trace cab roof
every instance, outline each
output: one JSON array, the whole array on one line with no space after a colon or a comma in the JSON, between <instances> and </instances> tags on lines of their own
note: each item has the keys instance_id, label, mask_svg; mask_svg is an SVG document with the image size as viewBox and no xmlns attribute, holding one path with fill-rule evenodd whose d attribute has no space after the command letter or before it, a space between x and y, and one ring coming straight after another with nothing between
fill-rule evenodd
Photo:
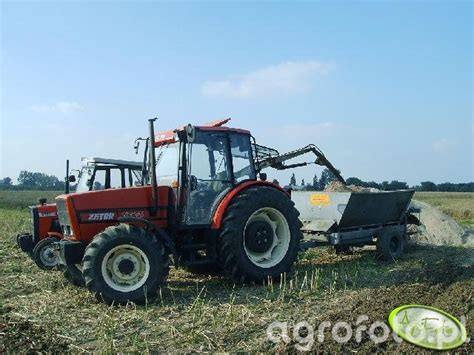
<instances>
[{"instance_id":1,"label":"cab roof","mask_svg":"<svg viewBox=\"0 0 474 355\"><path fill-rule=\"evenodd\" d=\"M231 118L226 118L224 119L218 120L203 124L195 127L201 130L210 131L232 132L248 134L250 135L250 131L238 128L224 127L225 124L231 120ZM176 129L159 133L155 135L155 147L177 142L177 132L185 131L186 127L175 128Z\"/></svg>"},{"instance_id":2,"label":"cab roof","mask_svg":"<svg viewBox=\"0 0 474 355\"><path fill-rule=\"evenodd\" d=\"M127 166L134 167L141 167L143 163L139 162L114 159L95 157L82 157L81 160L83 165L97 165L101 164L108 165L120 166L129 167Z\"/></svg>"}]
</instances>

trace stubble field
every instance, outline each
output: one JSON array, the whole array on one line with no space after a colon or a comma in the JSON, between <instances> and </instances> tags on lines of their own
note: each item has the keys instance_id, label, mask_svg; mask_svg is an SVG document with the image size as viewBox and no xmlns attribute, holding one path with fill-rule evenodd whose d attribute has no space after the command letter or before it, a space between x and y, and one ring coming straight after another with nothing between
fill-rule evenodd
<instances>
[{"instance_id":1,"label":"stubble field","mask_svg":"<svg viewBox=\"0 0 474 355\"><path fill-rule=\"evenodd\" d=\"M412 245L401 259L394 263L383 263L375 259L373 251L368 248L360 249L349 255L336 255L328 248L313 249L302 254L293 274L274 284L248 286L236 285L223 276L199 276L180 270L171 270L167 287L161 290L156 299L143 306L111 307L96 301L87 290L68 284L59 271L48 272L40 270L28 257L17 248L13 236L30 228L27 205L36 203L38 197L47 196L50 202L56 193L20 192L0 192L0 256L2 263L0 270L0 351L16 352L43 351L113 352L118 351L167 351L171 350L194 351L289 351L297 349L298 340L276 344L267 339L266 329L274 321L288 322L289 336L293 338L293 328L299 321L306 321L316 329L321 322L347 321L355 330L358 317L366 314L368 326L376 320L387 323L388 314L398 305L416 303L438 307L460 318L465 317L468 334L474 329L473 293L474 285L473 249L464 247ZM353 336L345 345L332 340L329 328L324 334L324 341L315 340L312 350L337 351L416 351L421 349L405 342L399 344L391 338L377 345L365 334L358 343ZM472 225L472 195L465 201L464 195L454 197L417 194L416 198L436 204L466 225ZM460 349L470 353L474 348L467 342Z\"/></svg>"}]
</instances>

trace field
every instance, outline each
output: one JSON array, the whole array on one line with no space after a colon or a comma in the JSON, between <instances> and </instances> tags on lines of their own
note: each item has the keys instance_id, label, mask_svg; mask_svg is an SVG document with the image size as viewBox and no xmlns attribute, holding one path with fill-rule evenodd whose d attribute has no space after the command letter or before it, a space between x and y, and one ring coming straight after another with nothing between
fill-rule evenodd
<instances>
[{"instance_id":1,"label":"field","mask_svg":"<svg viewBox=\"0 0 474 355\"><path fill-rule=\"evenodd\" d=\"M357 318L362 315L368 316L367 326L378 320L387 323L388 314L398 305L416 303L438 307L460 318L465 316L468 335L474 330L473 289L473 250L462 247L448 247L411 246L400 260L394 263L383 263L375 259L371 248L360 249L349 255L337 255L325 248L311 250L302 255L294 273L273 284L248 286L236 285L223 276L197 276L181 270L171 270L168 286L161 290L157 298L144 306L110 307L96 301L87 290L69 285L59 272L40 271L31 260L16 247L13 234L30 229L28 211L24 206L35 203L39 197L47 197L50 202L55 193L21 192L0 192L0 257L2 261L0 272L0 352L61 351L88 352L145 351L296 351L300 341L293 337L293 328L299 321L306 321L316 329L324 321L334 322L341 321L349 322L355 332ZM399 344L391 338L377 345L364 333L359 343L353 336L345 345L332 340L330 328L326 328L323 343L316 339L311 349L322 351L397 351L410 352L421 350L406 342ZM416 198L426 201L430 199L458 219L472 221L472 214L464 214L463 209L472 213L472 197L428 194L417 194ZM267 339L266 329L274 321L288 322L290 342L275 344ZM473 346L466 342L459 350L474 352ZM458 200L462 200L462 207L458 207Z\"/></svg>"},{"instance_id":2,"label":"field","mask_svg":"<svg viewBox=\"0 0 474 355\"><path fill-rule=\"evenodd\" d=\"M416 192L415 199L428 203L440 209L452 217L461 224L467 227L474 228L474 193L457 192Z\"/></svg>"}]
</instances>

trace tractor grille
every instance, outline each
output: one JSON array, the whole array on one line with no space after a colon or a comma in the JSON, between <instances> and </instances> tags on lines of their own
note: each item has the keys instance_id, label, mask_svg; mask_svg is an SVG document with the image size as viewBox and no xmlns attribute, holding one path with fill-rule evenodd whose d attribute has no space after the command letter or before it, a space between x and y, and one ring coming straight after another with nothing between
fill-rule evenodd
<instances>
[{"instance_id":1,"label":"tractor grille","mask_svg":"<svg viewBox=\"0 0 474 355\"><path fill-rule=\"evenodd\" d=\"M31 218L32 228L33 241L36 242L40 241L39 240L39 219L38 208L36 207L30 207Z\"/></svg>"},{"instance_id":2,"label":"tractor grille","mask_svg":"<svg viewBox=\"0 0 474 355\"><path fill-rule=\"evenodd\" d=\"M56 201L57 211L59 222L60 223L63 234L68 235L72 235L72 231L71 227L70 216L69 216L65 199L57 199Z\"/></svg>"}]
</instances>

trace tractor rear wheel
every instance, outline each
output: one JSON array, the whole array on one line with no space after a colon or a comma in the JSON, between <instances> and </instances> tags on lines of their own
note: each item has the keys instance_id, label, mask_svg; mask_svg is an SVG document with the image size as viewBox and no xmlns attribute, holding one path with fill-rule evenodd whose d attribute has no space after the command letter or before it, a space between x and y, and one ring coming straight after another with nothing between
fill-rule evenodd
<instances>
[{"instance_id":1,"label":"tractor rear wheel","mask_svg":"<svg viewBox=\"0 0 474 355\"><path fill-rule=\"evenodd\" d=\"M59 242L60 239L55 237L48 237L38 242L34 248L32 253L32 257L38 267L44 270L51 270L55 268L58 264L58 259L54 251L54 243Z\"/></svg>"},{"instance_id":2,"label":"tractor rear wheel","mask_svg":"<svg viewBox=\"0 0 474 355\"><path fill-rule=\"evenodd\" d=\"M405 247L405 238L401 232L395 231L388 231L381 234L377 239L376 247L377 251L377 255L380 260L392 261L396 259L402 255Z\"/></svg>"},{"instance_id":3,"label":"tractor rear wheel","mask_svg":"<svg viewBox=\"0 0 474 355\"><path fill-rule=\"evenodd\" d=\"M158 288L165 283L169 272L168 255L163 241L148 233L142 228L126 224L109 227L97 235L87 247L83 259L83 270L86 286L97 298L110 304L113 303L124 304L128 302L142 303L156 295Z\"/></svg>"},{"instance_id":4,"label":"tractor rear wheel","mask_svg":"<svg viewBox=\"0 0 474 355\"><path fill-rule=\"evenodd\" d=\"M300 229L302 225L298 218L299 214L290 198L283 192L272 187L262 186L256 186L243 191L233 199L226 211L218 243L218 252L221 265L226 272L231 275L234 280L241 282L258 282L270 278L277 279L284 273L290 272L297 257L300 241L304 237Z\"/></svg>"}]
</instances>

